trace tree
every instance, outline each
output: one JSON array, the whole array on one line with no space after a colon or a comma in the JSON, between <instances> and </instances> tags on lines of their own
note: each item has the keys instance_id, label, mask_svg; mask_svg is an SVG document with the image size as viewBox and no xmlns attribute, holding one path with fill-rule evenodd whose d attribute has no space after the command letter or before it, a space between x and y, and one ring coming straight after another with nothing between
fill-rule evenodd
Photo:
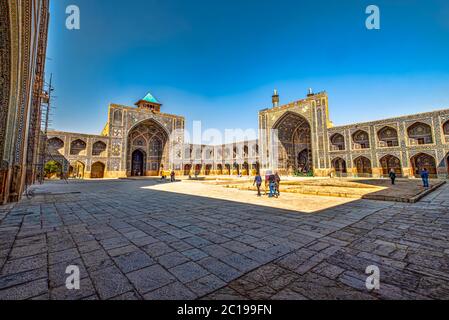
<instances>
[{"instance_id":1,"label":"tree","mask_svg":"<svg viewBox=\"0 0 449 320\"><path fill-rule=\"evenodd\" d=\"M61 167L59 163L53 160L46 163L44 168L45 174L45 176L50 177L54 175L61 174Z\"/></svg>"}]
</instances>

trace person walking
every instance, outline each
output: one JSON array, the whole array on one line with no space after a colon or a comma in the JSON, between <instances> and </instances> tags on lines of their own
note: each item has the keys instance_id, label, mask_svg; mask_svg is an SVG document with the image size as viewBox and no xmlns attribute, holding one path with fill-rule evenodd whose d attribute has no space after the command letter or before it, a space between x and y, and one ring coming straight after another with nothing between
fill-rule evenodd
<instances>
[{"instance_id":1,"label":"person walking","mask_svg":"<svg viewBox=\"0 0 449 320\"><path fill-rule=\"evenodd\" d=\"M261 192L260 190L262 183L262 178L258 172L257 175L255 177L254 181L253 186L256 185L258 194L256 195L259 197L261 196Z\"/></svg>"},{"instance_id":2,"label":"person walking","mask_svg":"<svg viewBox=\"0 0 449 320\"><path fill-rule=\"evenodd\" d=\"M280 184L281 180L279 175L276 171L275 176L275 194L276 198L280 196Z\"/></svg>"},{"instance_id":3,"label":"person walking","mask_svg":"<svg viewBox=\"0 0 449 320\"><path fill-rule=\"evenodd\" d=\"M429 173L427 169L428 168L424 168L421 173L421 176L423 183L424 188L429 188Z\"/></svg>"},{"instance_id":4,"label":"person walking","mask_svg":"<svg viewBox=\"0 0 449 320\"><path fill-rule=\"evenodd\" d=\"M389 174L390 180L391 178L392 185L395 185L396 175L395 170L393 169L391 169Z\"/></svg>"},{"instance_id":5,"label":"person walking","mask_svg":"<svg viewBox=\"0 0 449 320\"><path fill-rule=\"evenodd\" d=\"M170 176L170 178L171 182L175 182L175 174L174 170L172 170Z\"/></svg>"},{"instance_id":6,"label":"person walking","mask_svg":"<svg viewBox=\"0 0 449 320\"><path fill-rule=\"evenodd\" d=\"M271 174L269 177L269 191L270 189L269 197L272 198L276 193L276 184L275 175Z\"/></svg>"}]
</instances>

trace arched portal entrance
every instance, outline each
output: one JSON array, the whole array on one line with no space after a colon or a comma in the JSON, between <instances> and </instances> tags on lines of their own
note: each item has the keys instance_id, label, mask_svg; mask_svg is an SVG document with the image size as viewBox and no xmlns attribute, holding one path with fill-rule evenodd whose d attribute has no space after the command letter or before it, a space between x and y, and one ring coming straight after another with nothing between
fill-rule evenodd
<instances>
[{"instance_id":1,"label":"arched portal entrance","mask_svg":"<svg viewBox=\"0 0 449 320\"><path fill-rule=\"evenodd\" d=\"M197 164L195 167L195 175L200 175L202 169L202 165L201 164Z\"/></svg>"},{"instance_id":2,"label":"arched portal entrance","mask_svg":"<svg viewBox=\"0 0 449 320\"><path fill-rule=\"evenodd\" d=\"M223 168L222 164L218 164L217 167L217 175L222 175L223 173Z\"/></svg>"},{"instance_id":3,"label":"arched portal entrance","mask_svg":"<svg viewBox=\"0 0 449 320\"><path fill-rule=\"evenodd\" d=\"M211 164L207 164L209 165L206 165L205 171L205 175L210 175L212 169L212 165Z\"/></svg>"},{"instance_id":4,"label":"arched portal entrance","mask_svg":"<svg viewBox=\"0 0 449 320\"><path fill-rule=\"evenodd\" d=\"M192 166L190 164L186 164L185 166L184 164L184 174L185 176L189 176L191 171Z\"/></svg>"},{"instance_id":5,"label":"arched portal entrance","mask_svg":"<svg viewBox=\"0 0 449 320\"><path fill-rule=\"evenodd\" d=\"M415 176L419 177L421 173L424 168L428 170L429 174L434 176L437 175L437 168L435 158L432 156L424 153L420 153L411 158L412 167L415 175Z\"/></svg>"},{"instance_id":6,"label":"arched portal entrance","mask_svg":"<svg viewBox=\"0 0 449 320\"><path fill-rule=\"evenodd\" d=\"M354 160L354 165L357 171L357 174L360 176L367 176L372 174L372 168L370 159L366 158L367 157L360 156Z\"/></svg>"},{"instance_id":7,"label":"arched portal entrance","mask_svg":"<svg viewBox=\"0 0 449 320\"><path fill-rule=\"evenodd\" d=\"M288 112L283 115L273 127L273 129L277 130L278 142L277 148L278 152L278 170L280 174L290 174L294 172L307 173L313 171L312 158L311 129L310 125L306 119L297 113L292 112Z\"/></svg>"},{"instance_id":8,"label":"arched portal entrance","mask_svg":"<svg viewBox=\"0 0 449 320\"><path fill-rule=\"evenodd\" d=\"M85 164L79 161L76 161L71 167L72 171L71 173L69 168L69 177L77 179L81 179L84 178L85 168Z\"/></svg>"},{"instance_id":9,"label":"arched portal entrance","mask_svg":"<svg viewBox=\"0 0 449 320\"><path fill-rule=\"evenodd\" d=\"M342 176L347 173L347 169L346 162L344 159L338 157L332 160L332 168L335 169L337 176Z\"/></svg>"},{"instance_id":10,"label":"arched portal entrance","mask_svg":"<svg viewBox=\"0 0 449 320\"><path fill-rule=\"evenodd\" d=\"M310 172L311 168L311 165L310 160L312 156L311 154L311 150L309 149L305 149L298 154L297 165L297 171L299 171L301 173L306 173Z\"/></svg>"},{"instance_id":11,"label":"arched portal entrance","mask_svg":"<svg viewBox=\"0 0 449 320\"><path fill-rule=\"evenodd\" d=\"M168 133L157 121L150 119L141 122L130 130L128 136L127 155L128 159L127 161L128 175L134 176L138 175L143 176L158 176L163 168L169 168L168 159L169 152Z\"/></svg>"},{"instance_id":12,"label":"arched portal entrance","mask_svg":"<svg viewBox=\"0 0 449 320\"><path fill-rule=\"evenodd\" d=\"M139 149L138 149L133 152L132 157L131 176L141 176L145 175L145 169L146 157L144 153L144 152Z\"/></svg>"},{"instance_id":13,"label":"arched portal entrance","mask_svg":"<svg viewBox=\"0 0 449 320\"><path fill-rule=\"evenodd\" d=\"M104 178L105 166L102 162L94 162L96 163L92 164L91 171L91 178L94 179L100 179Z\"/></svg>"},{"instance_id":14,"label":"arched portal entrance","mask_svg":"<svg viewBox=\"0 0 449 320\"><path fill-rule=\"evenodd\" d=\"M402 175L402 169L400 160L396 157L391 155L386 155L380 159L380 163L382 167L383 173L384 176L388 176L392 168L395 172L397 176Z\"/></svg>"}]
</instances>

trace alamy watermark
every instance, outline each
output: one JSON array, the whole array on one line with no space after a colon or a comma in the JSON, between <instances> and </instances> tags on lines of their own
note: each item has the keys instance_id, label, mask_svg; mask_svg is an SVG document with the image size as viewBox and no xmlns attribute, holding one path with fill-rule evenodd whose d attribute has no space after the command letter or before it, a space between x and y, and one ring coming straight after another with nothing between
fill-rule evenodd
<instances>
[{"instance_id":1,"label":"alamy watermark","mask_svg":"<svg viewBox=\"0 0 449 320\"><path fill-rule=\"evenodd\" d=\"M69 290L79 290L80 288L80 270L78 266L71 265L66 268L66 272L65 273L69 275L66 279L66 288Z\"/></svg>"},{"instance_id":2,"label":"alamy watermark","mask_svg":"<svg viewBox=\"0 0 449 320\"><path fill-rule=\"evenodd\" d=\"M369 15L365 21L365 25L368 30L380 30L380 9L378 6L374 5L370 5L366 8L365 13Z\"/></svg>"},{"instance_id":3,"label":"alamy watermark","mask_svg":"<svg viewBox=\"0 0 449 320\"><path fill-rule=\"evenodd\" d=\"M374 265L371 265L366 268L365 273L370 276L368 276L366 280L366 287L369 291L378 290L380 289L380 271L379 267Z\"/></svg>"},{"instance_id":4,"label":"alamy watermark","mask_svg":"<svg viewBox=\"0 0 449 320\"><path fill-rule=\"evenodd\" d=\"M66 9L66 13L68 16L66 19L66 28L69 30L79 30L81 21L79 20L81 19L80 14L80 10L78 6L74 5L68 5Z\"/></svg>"}]
</instances>

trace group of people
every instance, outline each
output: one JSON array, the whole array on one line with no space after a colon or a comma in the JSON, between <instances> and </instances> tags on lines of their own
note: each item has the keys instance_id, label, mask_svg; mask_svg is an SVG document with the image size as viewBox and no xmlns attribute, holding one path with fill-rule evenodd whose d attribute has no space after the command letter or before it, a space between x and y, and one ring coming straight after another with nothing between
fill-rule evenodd
<instances>
[{"instance_id":1,"label":"group of people","mask_svg":"<svg viewBox=\"0 0 449 320\"><path fill-rule=\"evenodd\" d=\"M174 182L176 181L175 176L175 172L173 169L170 174L170 182ZM162 181L166 181L167 179L167 178L163 172L161 178Z\"/></svg>"},{"instance_id":2,"label":"group of people","mask_svg":"<svg viewBox=\"0 0 449 320\"><path fill-rule=\"evenodd\" d=\"M265 194L267 194L267 186L269 189L269 194L268 194L270 198L274 197L278 198L280 195L280 184L281 180L279 175L277 172L274 174L267 174L265 177ZM256 174L253 185L256 185L257 189L257 196L262 196L261 191L261 185L262 187L263 180L259 173Z\"/></svg>"},{"instance_id":3,"label":"group of people","mask_svg":"<svg viewBox=\"0 0 449 320\"><path fill-rule=\"evenodd\" d=\"M423 186L424 188L428 188L430 187L429 180L429 171L426 169L428 168L423 168L423 169L420 174L421 177L423 182ZM390 178L393 186L395 183L397 177L396 173L394 169L391 169L389 175Z\"/></svg>"}]
</instances>

